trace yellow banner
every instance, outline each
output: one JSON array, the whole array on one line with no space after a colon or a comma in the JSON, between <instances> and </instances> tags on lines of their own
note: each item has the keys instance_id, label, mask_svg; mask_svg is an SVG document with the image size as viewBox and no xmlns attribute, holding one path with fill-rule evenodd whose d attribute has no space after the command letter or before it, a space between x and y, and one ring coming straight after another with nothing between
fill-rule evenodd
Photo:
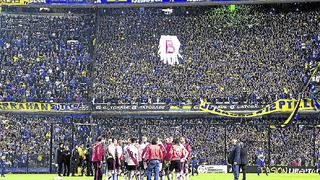
<instances>
[{"instance_id":1,"label":"yellow banner","mask_svg":"<svg viewBox=\"0 0 320 180\"><path fill-rule=\"evenodd\" d=\"M25 103L9 102L0 102L0 110L15 111L73 111L86 109L82 103L47 103L29 102Z\"/></svg>"},{"instance_id":2,"label":"yellow banner","mask_svg":"<svg viewBox=\"0 0 320 180\"><path fill-rule=\"evenodd\" d=\"M297 106L298 100L292 99L281 99L271 104L260 110L250 113L245 114L241 113L234 113L226 111L223 110L216 107L210 103L205 102L200 105L200 109L206 112L217 115L221 116L232 117L241 117L239 118L246 117L256 117L265 115L277 112L290 112L294 111L296 104ZM299 110L316 110L316 108L311 99L302 99L299 105L300 106Z\"/></svg>"},{"instance_id":3,"label":"yellow banner","mask_svg":"<svg viewBox=\"0 0 320 180\"><path fill-rule=\"evenodd\" d=\"M29 4L30 0L0 0L0 5L2 6L6 6L4 5L9 6L14 6L25 5Z\"/></svg>"}]
</instances>

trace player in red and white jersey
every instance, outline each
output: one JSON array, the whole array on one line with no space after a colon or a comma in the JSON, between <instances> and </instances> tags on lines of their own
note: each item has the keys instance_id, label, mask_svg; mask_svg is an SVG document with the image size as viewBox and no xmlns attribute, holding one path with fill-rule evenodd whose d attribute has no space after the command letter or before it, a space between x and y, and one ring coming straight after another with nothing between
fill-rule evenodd
<instances>
[{"instance_id":1,"label":"player in red and white jersey","mask_svg":"<svg viewBox=\"0 0 320 180\"><path fill-rule=\"evenodd\" d=\"M146 173L144 173L147 166L147 165L148 164L144 163L144 159L147 147L151 144L148 142L148 138L145 136L143 136L138 150L139 152L139 164L138 168L139 172L139 176L137 176L141 179L143 179L143 178L145 174Z\"/></svg>"},{"instance_id":2,"label":"player in red and white jersey","mask_svg":"<svg viewBox=\"0 0 320 180\"><path fill-rule=\"evenodd\" d=\"M159 138L159 144L158 144L163 154L163 158L160 162L160 168L159 168L160 170L159 175L161 180L164 180L165 178L165 171L164 162L164 158L165 158L167 153L166 150L165 146Z\"/></svg>"},{"instance_id":3,"label":"player in red and white jersey","mask_svg":"<svg viewBox=\"0 0 320 180\"><path fill-rule=\"evenodd\" d=\"M189 163L191 156L191 147L187 142L185 137L181 137L180 140L181 145L184 147L187 152L186 159L186 161L184 162L182 162L182 175L183 179L189 180L190 176L189 175Z\"/></svg>"},{"instance_id":4,"label":"player in red and white jersey","mask_svg":"<svg viewBox=\"0 0 320 180\"><path fill-rule=\"evenodd\" d=\"M170 150L170 158L169 158L171 162L169 168L169 179L171 180L172 178L172 171L175 170L177 180L181 180L182 178L181 173L182 175L181 168L181 162L185 162L188 155L188 153L186 149L182 146L181 145L179 139L174 139L173 144Z\"/></svg>"},{"instance_id":5,"label":"player in red and white jersey","mask_svg":"<svg viewBox=\"0 0 320 180\"><path fill-rule=\"evenodd\" d=\"M105 169L105 175L107 179L109 175L109 177L111 177L111 173L109 173L108 168L108 164L107 162L109 154L108 153L108 149L109 145L113 144L112 143L112 139L109 139L101 141L103 142L103 147L104 161L106 166Z\"/></svg>"},{"instance_id":6,"label":"player in red and white jersey","mask_svg":"<svg viewBox=\"0 0 320 180\"><path fill-rule=\"evenodd\" d=\"M122 166L121 166L123 175L123 180L127 180L129 176L129 173L127 168L128 166L127 164L125 154L126 156L126 150L129 145L130 145L131 139L131 138L126 139L128 140L123 141L122 148L123 152L123 156L121 157L124 159L121 159Z\"/></svg>"},{"instance_id":7,"label":"player in red and white jersey","mask_svg":"<svg viewBox=\"0 0 320 180\"><path fill-rule=\"evenodd\" d=\"M166 139L166 141L165 148L167 153L165 157L165 161L170 161L169 156L170 158L170 150L172 146L173 138L172 136Z\"/></svg>"},{"instance_id":8,"label":"player in red and white jersey","mask_svg":"<svg viewBox=\"0 0 320 180\"><path fill-rule=\"evenodd\" d=\"M122 155L122 147L118 145L117 139L113 139L113 141L107 148L107 159L108 171L111 172L112 176L112 180L117 180L118 178L119 171L120 165L120 159ZM109 173L108 176L110 175Z\"/></svg>"},{"instance_id":9,"label":"player in red and white jersey","mask_svg":"<svg viewBox=\"0 0 320 180\"><path fill-rule=\"evenodd\" d=\"M134 175L136 175L136 179L138 179L137 174L139 162L138 160L139 152L137 146L136 148L136 144L137 140L135 138L131 138L130 140L130 144L126 147L125 148L125 153L124 151L125 156L126 168L129 173L129 180L133 180Z\"/></svg>"},{"instance_id":10,"label":"player in red and white jersey","mask_svg":"<svg viewBox=\"0 0 320 180\"><path fill-rule=\"evenodd\" d=\"M143 135L142 140L140 144L140 149L142 158L144 158L146 151L146 147L150 145L149 141L148 143L148 139L145 135L144 137Z\"/></svg>"},{"instance_id":11,"label":"player in red and white jersey","mask_svg":"<svg viewBox=\"0 0 320 180\"><path fill-rule=\"evenodd\" d=\"M142 152L140 152L140 145L137 141L134 146L137 148L138 152L138 165L136 173L137 180L140 180L140 166L141 168L143 164L142 157Z\"/></svg>"},{"instance_id":12,"label":"player in red and white jersey","mask_svg":"<svg viewBox=\"0 0 320 180\"><path fill-rule=\"evenodd\" d=\"M124 155L125 147L128 145L127 142L121 139L118 140L118 145L121 149L122 153L119 159L120 159L120 169L119 174L122 174L123 172L125 178L125 159Z\"/></svg>"},{"instance_id":13,"label":"player in red and white jersey","mask_svg":"<svg viewBox=\"0 0 320 180\"><path fill-rule=\"evenodd\" d=\"M92 161L94 165L95 173L94 179L97 180L102 180L102 173L101 168L102 170L103 153L103 146L101 140L102 142L102 137L98 137L95 144L94 144L93 148Z\"/></svg>"},{"instance_id":14,"label":"player in red and white jersey","mask_svg":"<svg viewBox=\"0 0 320 180\"><path fill-rule=\"evenodd\" d=\"M169 177L169 172L170 156L170 150L172 146L173 139L172 135L171 137L166 138L166 144L164 145L166 152L164 158L163 168L165 175Z\"/></svg>"}]
</instances>

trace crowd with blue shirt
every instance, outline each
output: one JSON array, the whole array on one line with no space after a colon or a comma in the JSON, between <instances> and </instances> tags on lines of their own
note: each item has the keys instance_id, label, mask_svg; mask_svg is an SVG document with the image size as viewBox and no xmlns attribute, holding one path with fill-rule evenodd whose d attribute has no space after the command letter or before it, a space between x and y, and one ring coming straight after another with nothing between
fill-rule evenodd
<instances>
[{"instance_id":1,"label":"crowd with blue shirt","mask_svg":"<svg viewBox=\"0 0 320 180\"><path fill-rule=\"evenodd\" d=\"M91 61L91 55L89 50L92 45L90 40L93 36L94 24L91 17L64 14L58 15L44 14L46 15L30 14L3 14L0 18L1 27L0 34L0 101L29 102L79 102L88 100L88 88L90 81L89 72Z\"/></svg>"}]
</instances>

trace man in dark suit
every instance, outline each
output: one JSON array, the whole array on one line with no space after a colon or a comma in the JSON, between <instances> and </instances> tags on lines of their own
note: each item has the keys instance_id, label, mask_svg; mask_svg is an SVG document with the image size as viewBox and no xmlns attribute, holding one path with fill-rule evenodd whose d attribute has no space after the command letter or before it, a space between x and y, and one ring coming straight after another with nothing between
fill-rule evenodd
<instances>
[{"instance_id":1,"label":"man in dark suit","mask_svg":"<svg viewBox=\"0 0 320 180\"><path fill-rule=\"evenodd\" d=\"M240 142L240 167L242 170L243 176L243 180L246 180L246 173L248 161L248 151L243 142Z\"/></svg>"},{"instance_id":2,"label":"man in dark suit","mask_svg":"<svg viewBox=\"0 0 320 180\"><path fill-rule=\"evenodd\" d=\"M86 176L93 176L92 163L92 153L93 155L92 149L88 143L85 150L85 158L86 170L87 168L86 172Z\"/></svg>"},{"instance_id":3,"label":"man in dark suit","mask_svg":"<svg viewBox=\"0 0 320 180\"><path fill-rule=\"evenodd\" d=\"M240 146L237 140L233 139L235 140L232 140L232 144L234 145L233 149L230 153L228 157L228 163L232 165L233 174L234 176L234 180L238 180L239 178L239 164L241 163L240 154Z\"/></svg>"},{"instance_id":4,"label":"man in dark suit","mask_svg":"<svg viewBox=\"0 0 320 180\"><path fill-rule=\"evenodd\" d=\"M80 157L78 150L78 147L80 146L76 145L74 149L72 150L71 157L71 171L72 177L73 175L74 177L77 172L78 165L80 160L79 161Z\"/></svg>"},{"instance_id":5,"label":"man in dark suit","mask_svg":"<svg viewBox=\"0 0 320 180\"><path fill-rule=\"evenodd\" d=\"M65 156L64 161L65 159L64 164L64 176L69 176L70 174L70 168L71 154L70 150L68 146L65 147L64 156Z\"/></svg>"},{"instance_id":6,"label":"man in dark suit","mask_svg":"<svg viewBox=\"0 0 320 180\"><path fill-rule=\"evenodd\" d=\"M59 143L59 146L56 151L56 163L58 166L58 176L61 176L61 174L63 170L64 154L64 145L63 143Z\"/></svg>"}]
</instances>

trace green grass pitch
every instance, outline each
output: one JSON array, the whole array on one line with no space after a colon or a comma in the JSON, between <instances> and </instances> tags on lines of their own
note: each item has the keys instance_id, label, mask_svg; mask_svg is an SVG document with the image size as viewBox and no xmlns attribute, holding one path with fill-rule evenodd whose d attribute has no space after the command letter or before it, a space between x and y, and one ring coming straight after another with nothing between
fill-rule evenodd
<instances>
[{"instance_id":1,"label":"green grass pitch","mask_svg":"<svg viewBox=\"0 0 320 180\"><path fill-rule=\"evenodd\" d=\"M320 175L318 174L270 174L268 177L264 174L260 176L258 176L255 174L248 174L247 176L247 180L320 180ZM53 180L53 178L57 175L51 175L47 174L43 175L35 174L18 175L14 174L9 174L4 178L0 178L0 180ZM199 176L195 176L190 178L190 180L233 180L233 178L232 174L200 174ZM93 177L63 177L63 180L93 180ZM119 180L122 180L122 177L120 177ZM240 176L239 180L243 178Z\"/></svg>"}]
</instances>

